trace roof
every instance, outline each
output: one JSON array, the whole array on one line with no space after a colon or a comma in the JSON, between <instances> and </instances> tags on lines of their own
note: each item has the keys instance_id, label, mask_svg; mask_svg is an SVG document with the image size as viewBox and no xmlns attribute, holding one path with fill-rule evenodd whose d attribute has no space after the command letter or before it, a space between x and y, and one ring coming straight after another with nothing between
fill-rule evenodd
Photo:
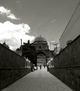
<instances>
[{"instance_id":1,"label":"roof","mask_svg":"<svg viewBox=\"0 0 80 91\"><path fill-rule=\"evenodd\" d=\"M36 37L34 41L35 42L42 42L47 43L46 39L40 35L41 36Z\"/></svg>"}]
</instances>

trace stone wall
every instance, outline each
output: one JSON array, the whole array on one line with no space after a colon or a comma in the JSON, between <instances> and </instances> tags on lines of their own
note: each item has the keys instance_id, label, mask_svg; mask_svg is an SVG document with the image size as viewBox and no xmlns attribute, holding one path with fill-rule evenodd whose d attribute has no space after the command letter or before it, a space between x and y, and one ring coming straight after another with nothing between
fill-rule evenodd
<instances>
[{"instance_id":1,"label":"stone wall","mask_svg":"<svg viewBox=\"0 0 80 91\"><path fill-rule=\"evenodd\" d=\"M49 70L50 72L61 80L73 89L77 91L78 91L79 88L80 90L80 36L79 36L73 41L64 49L57 55L55 57L53 61L54 67L55 68L50 68Z\"/></svg>"},{"instance_id":2,"label":"stone wall","mask_svg":"<svg viewBox=\"0 0 80 91\"><path fill-rule=\"evenodd\" d=\"M65 67L63 66L67 67L80 66L80 36L78 36L75 40L70 43L66 48L62 50L59 54L55 56L54 65L56 67Z\"/></svg>"},{"instance_id":3,"label":"stone wall","mask_svg":"<svg viewBox=\"0 0 80 91\"><path fill-rule=\"evenodd\" d=\"M23 68L25 65L25 59L14 52L4 46L0 44L0 68Z\"/></svg>"},{"instance_id":4,"label":"stone wall","mask_svg":"<svg viewBox=\"0 0 80 91\"><path fill-rule=\"evenodd\" d=\"M0 90L6 87L12 83L19 79L30 72L30 69L29 68L25 68L25 63L26 63L25 59L14 52L12 51L0 44Z\"/></svg>"}]
</instances>

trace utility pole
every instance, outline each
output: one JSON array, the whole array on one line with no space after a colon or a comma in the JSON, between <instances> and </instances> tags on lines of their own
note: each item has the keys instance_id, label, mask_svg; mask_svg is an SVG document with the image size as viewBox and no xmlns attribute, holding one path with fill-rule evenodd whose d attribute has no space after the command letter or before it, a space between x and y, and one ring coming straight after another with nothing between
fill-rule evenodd
<instances>
[{"instance_id":1,"label":"utility pole","mask_svg":"<svg viewBox=\"0 0 80 91\"><path fill-rule=\"evenodd\" d=\"M21 43L21 56L22 54L22 39L20 39Z\"/></svg>"},{"instance_id":2,"label":"utility pole","mask_svg":"<svg viewBox=\"0 0 80 91\"><path fill-rule=\"evenodd\" d=\"M22 39L20 39L21 43L21 47L22 45Z\"/></svg>"}]
</instances>

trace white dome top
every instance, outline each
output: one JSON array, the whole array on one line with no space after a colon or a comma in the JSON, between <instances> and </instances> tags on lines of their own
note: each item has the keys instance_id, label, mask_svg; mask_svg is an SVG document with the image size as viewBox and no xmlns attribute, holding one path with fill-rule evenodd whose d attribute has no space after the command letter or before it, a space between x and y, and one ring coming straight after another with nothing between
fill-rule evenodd
<instances>
[{"instance_id":1,"label":"white dome top","mask_svg":"<svg viewBox=\"0 0 80 91\"><path fill-rule=\"evenodd\" d=\"M46 39L41 36L39 36L35 38L34 42L43 42L47 43Z\"/></svg>"}]
</instances>

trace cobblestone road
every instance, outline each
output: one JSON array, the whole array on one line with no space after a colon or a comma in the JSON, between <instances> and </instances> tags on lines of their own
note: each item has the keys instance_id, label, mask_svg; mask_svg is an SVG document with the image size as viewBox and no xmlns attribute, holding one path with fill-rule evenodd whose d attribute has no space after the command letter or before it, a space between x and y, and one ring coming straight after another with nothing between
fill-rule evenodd
<instances>
[{"instance_id":1,"label":"cobblestone road","mask_svg":"<svg viewBox=\"0 0 80 91\"><path fill-rule=\"evenodd\" d=\"M72 90L59 80L54 76L52 75L48 72L47 73L47 68L44 69L43 67L40 71L40 69L36 71L32 72L19 80L13 84L2 90L3 91L72 91Z\"/></svg>"}]
</instances>

